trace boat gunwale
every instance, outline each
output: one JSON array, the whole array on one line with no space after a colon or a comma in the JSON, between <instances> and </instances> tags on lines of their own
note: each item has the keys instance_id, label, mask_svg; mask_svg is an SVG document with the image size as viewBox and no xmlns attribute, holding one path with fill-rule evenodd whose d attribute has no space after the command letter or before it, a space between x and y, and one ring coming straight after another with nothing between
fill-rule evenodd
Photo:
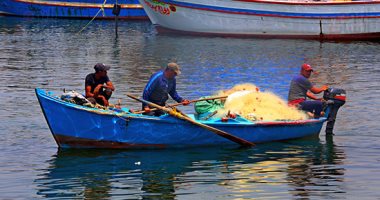
<instances>
[{"instance_id":1,"label":"boat gunwale","mask_svg":"<svg viewBox=\"0 0 380 200\"><path fill-rule=\"evenodd\" d=\"M138 115L138 117L136 114L128 113L124 111L119 112L114 110L108 109L110 110L106 110L95 108L84 106L72 103L59 99L58 96L52 96L49 92L39 88L36 88L36 93L38 97L40 97L53 101L62 105L66 107L66 108L75 109L88 112L95 114L102 115L114 116L124 118L122 119L137 118L153 120L160 120L159 118L155 117L151 117L142 115Z\"/></svg>"},{"instance_id":2,"label":"boat gunwale","mask_svg":"<svg viewBox=\"0 0 380 200\"><path fill-rule=\"evenodd\" d=\"M114 5L115 4L103 4L105 5L98 3L91 3L71 2L63 2L51 1L31 0L12 0L15 2L29 4L33 4L51 6L70 7L90 8L103 8L112 9ZM142 5L140 4L120 4L121 8L136 9L143 9Z\"/></svg>"},{"instance_id":3,"label":"boat gunwale","mask_svg":"<svg viewBox=\"0 0 380 200\"><path fill-rule=\"evenodd\" d=\"M230 0L233 2L241 2L252 3L273 4L296 5L307 5L311 6L330 5L341 5L360 4L380 4L380 0L366 0L346 1L310 1L302 0L304 1L300 1L272 0ZM182 2L174 0L155 0L153 1L169 4L183 3Z\"/></svg>"},{"instance_id":4,"label":"boat gunwale","mask_svg":"<svg viewBox=\"0 0 380 200\"><path fill-rule=\"evenodd\" d=\"M380 1L376 0L369 0L371 1L366 0L346 1L309 1L305 0L301 1L294 1L276 0L231 0L234 1L242 2L257 3L279 4L292 5L312 5L310 6L317 5L336 5L363 4L380 4Z\"/></svg>"}]
</instances>

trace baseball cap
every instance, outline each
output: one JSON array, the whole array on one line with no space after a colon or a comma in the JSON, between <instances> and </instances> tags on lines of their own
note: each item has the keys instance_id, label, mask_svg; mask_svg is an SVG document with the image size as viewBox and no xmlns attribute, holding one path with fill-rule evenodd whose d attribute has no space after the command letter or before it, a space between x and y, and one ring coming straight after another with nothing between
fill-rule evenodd
<instances>
[{"instance_id":1,"label":"baseball cap","mask_svg":"<svg viewBox=\"0 0 380 200\"><path fill-rule=\"evenodd\" d=\"M304 63L301 67L302 70L309 71L313 71L312 67L308 64Z\"/></svg>"},{"instance_id":2,"label":"baseball cap","mask_svg":"<svg viewBox=\"0 0 380 200\"><path fill-rule=\"evenodd\" d=\"M173 71L178 75L179 75L181 74L180 67L177 63L171 62L172 63L168 63L167 68L168 69L172 70Z\"/></svg>"},{"instance_id":3,"label":"baseball cap","mask_svg":"<svg viewBox=\"0 0 380 200\"><path fill-rule=\"evenodd\" d=\"M108 66L107 66L103 63L97 63L94 67L95 71L106 71L110 69L112 67Z\"/></svg>"}]
</instances>

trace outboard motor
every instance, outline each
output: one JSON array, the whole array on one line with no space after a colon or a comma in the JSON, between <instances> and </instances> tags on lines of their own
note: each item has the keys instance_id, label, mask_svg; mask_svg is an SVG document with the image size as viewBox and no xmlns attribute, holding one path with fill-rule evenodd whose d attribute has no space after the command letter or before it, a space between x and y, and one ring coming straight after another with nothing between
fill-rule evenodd
<instances>
[{"instance_id":1,"label":"outboard motor","mask_svg":"<svg viewBox=\"0 0 380 200\"><path fill-rule=\"evenodd\" d=\"M329 109L327 120L326 131L325 129L326 135L328 135L333 134L333 130L336 118L339 108L345 104L346 100L346 91L342 89L334 88L328 88L328 89L324 91L323 98L325 101L326 99L326 105Z\"/></svg>"}]
</instances>

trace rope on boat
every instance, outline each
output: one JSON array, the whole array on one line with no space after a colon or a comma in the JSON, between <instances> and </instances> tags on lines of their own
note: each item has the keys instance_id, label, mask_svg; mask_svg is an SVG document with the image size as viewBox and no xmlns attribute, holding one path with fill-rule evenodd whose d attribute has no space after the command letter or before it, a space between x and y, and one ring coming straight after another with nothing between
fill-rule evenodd
<instances>
[{"instance_id":1,"label":"rope on boat","mask_svg":"<svg viewBox=\"0 0 380 200\"><path fill-rule=\"evenodd\" d=\"M115 110L111 108L116 108L116 106L112 104L111 103L109 107L103 106L101 105L96 103L95 105L91 103L78 104L75 100L71 99L70 100L70 95L66 98L61 98L64 97L62 96L67 97L68 94L66 94L66 89L64 89L64 94L60 96L56 96L54 97L58 99L69 103L74 104L75 108L89 112L96 113L94 114L113 116L118 118L126 122L128 122L131 118L148 119L152 120L152 118L147 118L143 116L130 116L128 112L121 109ZM72 91L68 93L73 93L74 95L78 94L78 95L82 96L81 94L73 90ZM120 104L120 99L118 102L119 106ZM158 119L153 119L156 120L160 120Z\"/></svg>"},{"instance_id":2,"label":"rope on boat","mask_svg":"<svg viewBox=\"0 0 380 200\"><path fill-rule=\"evenodd\" d=\"M174 108L170 110L169 113L169 114L174 116L178 118L183 117L182 113L179 112Z\"/></svg>"},{"instance_id":3,"label":"rope on boat","mask_svg":"<svg viewBox=\"0 0 380 200\"><path fill-rule=\"evenodd\" d=\"M101 7L94 17L76 34L79 34L90 25L93 21L99 14L101 12L103 13L103 17L105 15L104 11L104 7L106 3L107 0L104 0L103 5L102 3Z\"/></svg>"}]
</instances>

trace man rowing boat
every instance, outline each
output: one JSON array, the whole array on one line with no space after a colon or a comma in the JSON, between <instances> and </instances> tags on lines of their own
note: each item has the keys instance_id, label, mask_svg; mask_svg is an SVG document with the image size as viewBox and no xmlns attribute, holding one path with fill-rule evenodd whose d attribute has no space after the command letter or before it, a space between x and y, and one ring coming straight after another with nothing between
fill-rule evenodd
<instances>
[{"instance_id":1,"label":"man rowing boat","mask_svg":"<svg viewBox=\"0 0 380 200\"><path fill-rule=\"evenodd\" d=\"M165 106L169 94L175 101L184 105L188 105L190 103L189 100L183 98L177 93L176 88L176 81L175 77L180 74L180 66L173 62L168 63L164 71L157 72L150 77L150 79L146 85L143 92L143 99L150 102L157 104L161 106ZM142 103L142 107L145 112L145 114L159 116L164 113L160 110L156 110L151 112L150 107L146 104Z\"/></svg>"}]
</instances>

